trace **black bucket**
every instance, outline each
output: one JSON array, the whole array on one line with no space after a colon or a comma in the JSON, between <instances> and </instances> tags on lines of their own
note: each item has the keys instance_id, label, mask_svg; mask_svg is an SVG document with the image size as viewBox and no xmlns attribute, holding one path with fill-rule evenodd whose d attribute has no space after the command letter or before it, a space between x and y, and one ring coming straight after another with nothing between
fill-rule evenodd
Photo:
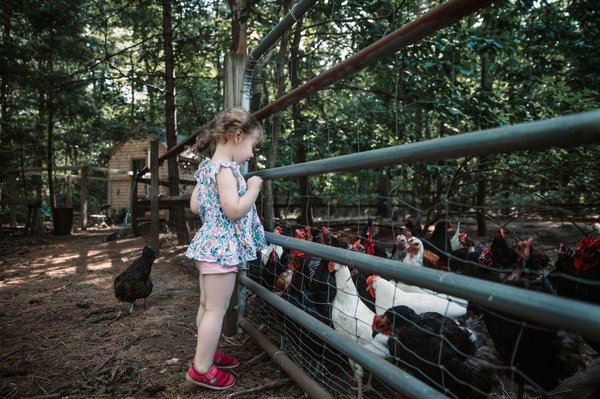
<instances>
[{"instance_id":1,"label":"black bucket","mask_svg":"<svg viewBox=\"0 0 600 399\"><path fill-rule=\"evenodd\" d=\"M53 228L53 235L70 235L73 225L73 208L52 208Z\"/></svg>"}]
</instances>

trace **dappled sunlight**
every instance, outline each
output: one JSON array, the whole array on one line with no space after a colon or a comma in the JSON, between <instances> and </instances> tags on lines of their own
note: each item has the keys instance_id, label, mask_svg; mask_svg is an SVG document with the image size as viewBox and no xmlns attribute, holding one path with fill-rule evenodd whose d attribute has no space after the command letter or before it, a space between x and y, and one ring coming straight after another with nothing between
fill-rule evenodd
<instances>
[{"instance_id":1,"label":"dappled sunlight","mask_svg":"<svg viewBox=\"0 0 600 399\"><path fill-rule=\"evenodd\" d=\"M65 254L64 255L54 256L50 259L49 258L49 263L52 264L58 264L66 262L72 259L78 258L80 256L77 254L70 255Z\"/></svg>"},{"instance_id":2,"label":"dappled sunlight","mask_svg":"<svg viewBox=\"0 0 600 399\"><path fill-rule=\"evenodd\" d=\"M77 267L66 267L66 268L51 270L45 272L45 274L51 277L59 277L64 276L69 274L73 274L77 272Z\"/></svg>"},{"instance_id":3,"label":"dappled sunlight","mask_svg":"<svg viewBox=\"0 0 600 399\"><path fill-rule=\"evenodd\" d=\"M109 263L105 262L103 263L89 264L85 267L90 271L94 271L108 269L113 269L113 265Z\"/></svg>"}]
</instances>

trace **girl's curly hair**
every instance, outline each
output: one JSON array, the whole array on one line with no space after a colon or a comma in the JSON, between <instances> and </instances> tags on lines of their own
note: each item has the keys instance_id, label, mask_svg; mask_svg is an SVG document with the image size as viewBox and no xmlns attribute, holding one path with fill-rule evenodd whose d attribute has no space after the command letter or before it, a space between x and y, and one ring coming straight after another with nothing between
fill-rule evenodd
<instances>
[{"instance_id":1,"label":"girl's curly hair","mask_svg":"<svg viewBox=\"0 0 600 399\"><path fill-rule=\"evenodd\" d=\"M217 116L201 129L196 140L196 152L201 153L208 149L213 150L219 141L226 143L228 139L232 137L240 129L247 135L255 133L259 135L255 146L258 150L263 144L263 129L260 123L248 112L240 107L234 107L220 112Z\"/></svg>"}]
</instances>

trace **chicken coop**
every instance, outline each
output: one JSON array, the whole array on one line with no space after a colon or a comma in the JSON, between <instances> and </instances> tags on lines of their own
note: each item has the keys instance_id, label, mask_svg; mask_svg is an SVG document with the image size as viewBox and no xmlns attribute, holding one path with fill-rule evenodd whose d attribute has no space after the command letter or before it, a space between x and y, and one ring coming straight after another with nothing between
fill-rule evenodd
<instances>
[{"instance_id":1,"label":"chicken coop","mask_svg":"<svg viewBox=\"0 0 600 399\"><path fill-rule=\"evenodd\" d=\"M312 96L335 89L335 97L353 98L356 105L339 110L333 105L317 117L303 114L301 105L289 119L303 120L294 139L278 138L290 148L287 164L269 167L263 158L245 177L259 176L273 184L257 202L266 227L268 246L242 272L225 331L232 335L239 331L249 335L313 398L478 398L541 397L574 388L576 381L593 379L600 346L600 308L597 288L600 240L596 214L577 201L569 208L551 200L557 183L563 181L559 154L555 165L548 167L557 150L577 148L588 171L595 160L591 147L600 143L600 110L593 110L520 123L455 127L451 135L440 122L438 136L427 132L417 140L368 146L376 140L369 134L375 127L360 124L364 113L383 114L398 139L402 136L400 113L400 94L386 109L374 101L366 108L360 96L366 83L357 76L362 69L383 65L398 75L389 80L398 86L404 70L398 52L487 8L491 1L452 0L435 7L253 112L257 119L268 125L271 117ZM245 74L228 76L230 87L241 87L241 106L249 110L259 61L317 2L300 0L244 61ZM356 150L350 153L333 152L332 145L356 135ZM482 198L479 191L493 175L499 191L494 198ZM192 136L160 157L175 156L194 140ZM285 204L281 214L268 213L267 202ZM306 217L311 203L325 210L320 214ZM556 167L556 174L541 180L539 171ZM329 114L345 115L343 126L336 126ZM433 171L438 178L413 179L423 171ZM388 210L375 215L373 197ZM326 145L313 143L314 137L327 137ZM414 125L427 117L415 111ZM490 235L484 227L486 220L495 226ZM302 151L312 152L313 158L300 158ZM577 190L577 198L587 198L585 190ZM297 203L300 212L287 212Z\"/></svg>"}]
</instances>

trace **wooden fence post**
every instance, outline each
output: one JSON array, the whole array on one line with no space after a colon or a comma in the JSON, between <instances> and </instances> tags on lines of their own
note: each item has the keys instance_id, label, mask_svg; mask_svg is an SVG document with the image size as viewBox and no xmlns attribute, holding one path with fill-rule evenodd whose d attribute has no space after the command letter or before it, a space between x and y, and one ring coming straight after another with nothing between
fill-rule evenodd
<instances>
[{"instance_id":1,"label":"wooden fence post","mask_svg":"<svg viewBox=\"0 0 600 399\"><path fill-rule=\"evenodd\" d=\"M89 167L84 165L81 169L80 187L81 199L80 197L81 205L81 228L83 231L87 230L88 218L88 173Z\"/></svg>"},{"instance_id":2,"label":"wooden fence post","mask_svg":"<svg viewBox=\"0 0 600 399\"><path fill-rule=\"evenodd\" d=\"M12 201L16 201L17 197L17 173L10 173L8 177L9 181L9 199ZM17 206L14 204L9 205L10 213L10 227L17 227Z\"/></svg>"},{"instance_id":3,"label":"wooden fence post","mask_svg":"<svg viewBox=\"0 0 600 399\"><path fill-rule=\"evenodd\" d=\"M229 53L225 55L224 70L224 108L227 109L232 107L241 105L243 75L245 68L247 58L244 54ZM240 295L238 291L243 288L236 280L236 286L225 315L222 332L226 336L235 336L238 332L238 311L239 313L238 299ZM248 171L246 166L246 171L242 170L242 174ZM244 263L243 267L247 267Z\"/></svg>"}]
</instances>

